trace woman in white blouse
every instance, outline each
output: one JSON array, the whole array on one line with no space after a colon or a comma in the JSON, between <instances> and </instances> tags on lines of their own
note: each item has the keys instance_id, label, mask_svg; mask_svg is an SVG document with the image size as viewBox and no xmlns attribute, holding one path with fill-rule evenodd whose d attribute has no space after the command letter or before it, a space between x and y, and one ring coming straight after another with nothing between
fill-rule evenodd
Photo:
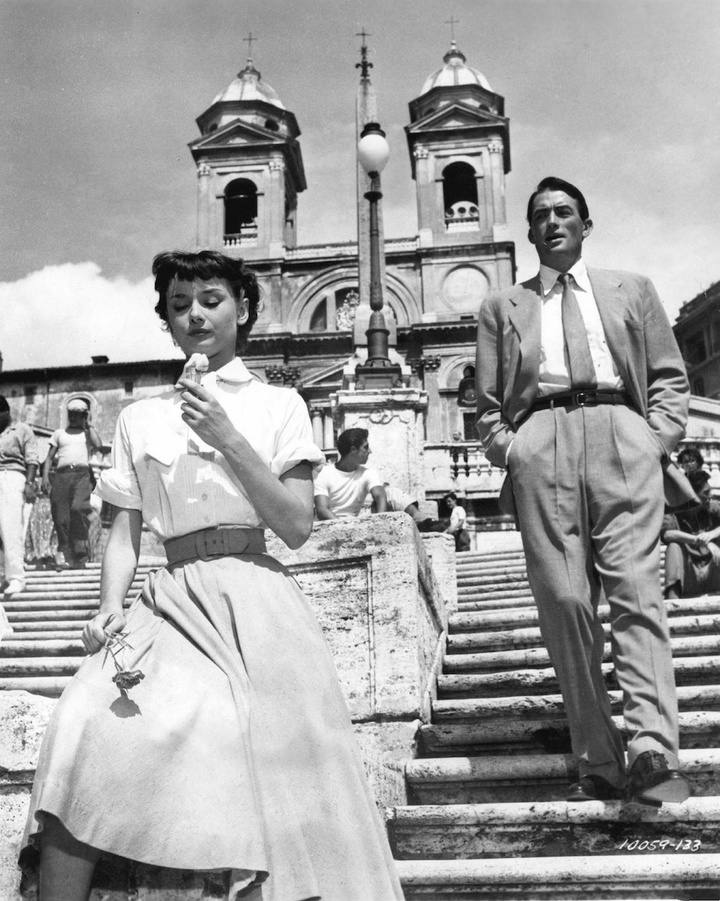
<instances>
[{"instance_id":1,"label":"woman in white blouse","mask_svg":"<svg viewBox=\"0 0 720 901\"><path fill-rule=\"evenodd\" d=\"M327 645L306 599L283 567L265 553L263 530L267 526L291 547L301 546L311 531L313 516L312 469L322 464L303 401L295 392L262 384L252 377L236 353L257 317L259 298L255 278L240 262L211 251L159 254L152 266L159 298L156 309L185 355L205 354L209 369L201 384L182 377L174 391L135 403L122 411L115 434L112 468L101 477L96 493L116 509L103 564L100 609L83 630L88 656L55 708L41 751L23 848L39 848L41 901L83 901L88 897L95 864L102 851L156 866L229 873L229 896L257 901L390 901L402 896L385 832L371 795ZM165 541L169 566L153 573L127 613L122 606L136 570L143 522Z\"/></svg>"}]
</instances>

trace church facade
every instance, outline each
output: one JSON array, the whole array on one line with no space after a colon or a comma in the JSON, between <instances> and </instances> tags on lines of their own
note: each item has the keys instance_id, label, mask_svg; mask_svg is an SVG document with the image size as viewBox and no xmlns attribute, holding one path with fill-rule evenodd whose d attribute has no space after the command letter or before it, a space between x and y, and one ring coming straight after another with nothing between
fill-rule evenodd
<instances>
[{"instance_id":1,"label":"church facade","mask_svg":"<svg viewBox=\"0 0 720 901\"><path fill-rule=\"evenodd\" d=\"M497 479L469 479L476 487L458 485L458 475L468 480L481 458L474 431L474 387L475 324L480 301L493 289L511 287L515 276L514 246L508 235L505 205L505 178L510 169L509 122L504 113L504 98L492 90L483 73L471 67L454 41L440 68L426 79L418 96L410 101L407 134L410 176L415 183L419 232L411 237L384 241L383 292L392 356L403 365L405 385L427 391L426 445L429 451L425 493L433 499L458 486L480 515L494 512ZM348 359L362 354L369 317L366 223L363 216L364 173L358 172L358 242L309 246L297 245L297 208L306 187L298 123L250 60L237 77L196 120L201 135L189 145L198 173L198 244L245 258L258 274L266 306L254 330L245 359L258 378L299 388L308 401L316 439L327 450L334 446L335 432L330 397L348 383ZM358 91L358 132L375 117L374 99L365 61Z\"/></svg>"}]
</instances>

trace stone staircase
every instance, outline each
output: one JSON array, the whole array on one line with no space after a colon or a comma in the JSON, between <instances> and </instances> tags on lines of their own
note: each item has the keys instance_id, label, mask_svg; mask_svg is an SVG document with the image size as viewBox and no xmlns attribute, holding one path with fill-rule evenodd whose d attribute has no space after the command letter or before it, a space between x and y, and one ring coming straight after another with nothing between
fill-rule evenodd
<instances>
[{"instance_id":1,"label":"stone staircase","mask_svg":"<svg viewBox=\"0 0 720 901\"><path fill-rule=\"evenodd\" d=\"M58 697L81 663L85 652L80 637L85 623L97 610L100 590L100 564L90 564L83 570L46 571L42 570L28 571L25 590L2 602L14 632L2 642L0 657L0 690L23 690L51 697ZM159 565L144 561L139 568L128 595L127 604L138 593L148 572Z\"/></svg>"},{"instance_id":2,"label":"stone staircase","mask_svg":"<svg viewBox=\"0 0 720 901\"><path fill-rule=\"evenodd\" d=\"M569 782L576 779L557 682L543 646L520 552L506 551L491 554L458 554L458 611L451 616L447 651L431 722L420 730L420 756L407 765L410 805L391 810L388 828L408 900L482 899L583 901L663 898L678 901L720 901L720 596L668 602L681 712L681 760L696 793L685 805L665 805L659 811L618 802L570 804L563 800ZM85 571L29 572L26 590L4 604L15 632L1 644L0 690L20 689L56 698L82 661L81 629L98 605L100 569L92 564ZM603 667L621 726L620 703L608 647ZM132 599L155 562L142 564L127 598Z\"/></svg>"},{"instance_id":3,"label":"stone staircase","mask_svg":"<svg viewBox=\"0 0 720 901\"><path fill-rule=\"evenodd\" d=\"M451 615L448 644L431 723L421 728L420 756L406 767L411 805L390 812L389 830L407 899L549 899L665 899L718 901L720 894L720 596L668 602L681 714L681 764L694 785L694 796L683 805L664 805L660 810L617 802L568 803L564 799L568 784L576 777L557 680L542 644L521 551L506 551L493 554L458 554L458 612ZM618 723L622 728L621 705L608 645L603 666Z\"/></svg>"}]
</instances>

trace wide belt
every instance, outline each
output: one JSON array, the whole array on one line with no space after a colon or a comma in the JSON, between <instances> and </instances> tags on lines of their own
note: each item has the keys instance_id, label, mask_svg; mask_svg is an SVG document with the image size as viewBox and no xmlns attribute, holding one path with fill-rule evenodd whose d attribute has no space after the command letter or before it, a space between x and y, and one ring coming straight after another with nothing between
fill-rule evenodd
<instances>
[{"instance_id":1,"label":"wide belt","mask_svg":"<svg viewBox=\"0 0 720 901\"><path fill-rule=\"evenodd\" d=\"M89 468L89 464L68 464L56 468L55 472L61 473L64 472L83 471L87 472Z\"/></svg>"},{"instance_id":2,"label":"wide belt","mask_svg":"<svg viewBox=\"0 0 720 901\"><path fill-rule=\"evenodd\" d=\"M247 554L259 554L267 551L263 529L229 528L212 528L191 533L166 540L164 544L169 566L198 559L206 560L211 558Z\"/></svg>"},{"instance_id":3,"label":"wide belt","mask_svg":"<svg viewBox=\"0 0 720 901\"><path fill-rule=\"evenodd\" d=\"M630 396L625 392L609 391L594 389L582 389L548 395L537 400L533 403L527 413L518 421L518 425L534 413L541 410L552 409L559 407L581 407L601 405L605 404L635 406Z\"/></svg>"}]
</instances>

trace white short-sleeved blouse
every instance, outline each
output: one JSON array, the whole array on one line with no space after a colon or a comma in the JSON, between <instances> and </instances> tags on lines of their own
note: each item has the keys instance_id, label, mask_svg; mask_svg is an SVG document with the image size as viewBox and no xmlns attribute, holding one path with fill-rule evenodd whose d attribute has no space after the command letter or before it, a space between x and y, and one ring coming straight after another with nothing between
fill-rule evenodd
<instances>
[{"instance_id":1,"label":"white short-sleeved blouse","mask_svg":"<svg viewBox=\"0 0 720 901\"><path fill-rule=\"evenodd\" d=\"M265 528L264 524L222 454L203 443L181 418L181 391L174 390L152 398L142 400L124 409L119 418L114 439L110 468L102 473L95 490L101 499L118 507L141 510L146 525L163 540L203 529L226 525ZM203 377L202 384L218 399L235 427L246 439L275 475L279 476L304 460L318 468L324 461L323 452L313 443L311 426L305 403L295 391L263 384L253 377L238 357L230 363Z\"/></svg>"}]
</instances>

